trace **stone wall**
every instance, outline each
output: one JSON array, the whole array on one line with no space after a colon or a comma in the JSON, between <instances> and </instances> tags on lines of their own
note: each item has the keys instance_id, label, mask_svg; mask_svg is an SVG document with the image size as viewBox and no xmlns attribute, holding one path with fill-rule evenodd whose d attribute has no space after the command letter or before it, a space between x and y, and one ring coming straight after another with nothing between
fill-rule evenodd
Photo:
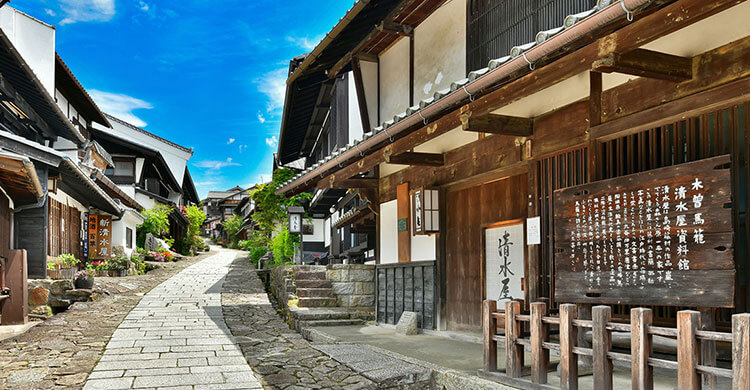
<instances>
[{"instance_id":1,"label":"stone wall","mask_svg":"<svg viewBox=\"0 0 750 390\"><path fill-rule=\"evenodd\" d=\"M49 316L56 312L65 311L73 302L84 302L100 299L100 294L92 290L79 289L75 289L72 280L32 279L28 281L29 297L29 313L34 314Z\"/></svg>"},{"instance_id":2,"label":"stone wall","mask_svg":"<svg viewBox=\"0 0 750 390\"><path fill-rule=\"evenodd\" d=\"M336 294L339 307L363 308L374 310L375 300L375 265L347 264L332 264L327 266L326 277L332 284L334 293Z\"/></svg>"},{"instance_id":3,"label":"stone wall","mask_svg":"<svg viewBox=\"0 0 750 390\"><path fill-rule=\"evenodd\" d=\"M290 295L295 294L292 272L292 266L278 266L270 269L270 286L271 292L282 307L286 311Z\"/></svg>"}]
</instances>

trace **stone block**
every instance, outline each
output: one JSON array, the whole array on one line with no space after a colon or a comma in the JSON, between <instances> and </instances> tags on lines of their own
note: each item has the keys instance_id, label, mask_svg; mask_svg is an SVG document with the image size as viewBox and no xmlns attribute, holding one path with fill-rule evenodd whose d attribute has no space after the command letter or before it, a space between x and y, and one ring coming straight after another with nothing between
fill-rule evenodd
<instances>
[{"instance_id":1,"label":"stone block","mask_svg":"<svg viewBox=\"0 0 750 390\"><path fill-rule=\"evenodd\" d=\"M53 296L49 300L49 306L55 308L66 308L66 309L70 306L72 302L69 300L65 299L61 299Z\"/></svg>"},{"instance_id":2,"label":"stone block","mask_svg":"<svg viewBox=\"0 0 750 390\"><path fill-rule=\"evenodd\" d=\"M373 295L375 290L375 282L356 282L352 284L354 288L353 294L358 295Z\"/></svg>"},{"instance_id":3,"label":"stone block","mask_svg":"<svg viewBox=\"0 0 750 390\"><path fill-rule=\"evenodd\" d=\"M350 298L349 307L374 307L374 295L351 295Z\"/></svg>"},{"instance_id":4,"label":"stone block","mask_svg":"<svg viewBox=\"0 0 750 390\"><path fill-rule=\"evenodd\" d=\"M330 269L326 271L326 279L332 282L343 282L347 281L348 274L347 270L343 269Z\"/></svg>"},{"instance_id":5,"label":"stone block","mask_svg":"<svg viewBox=\"0 0 750 390\"><path fill-rule=\"evenodd\" d=\"M46 305L48 301L49 297L49 290L45 287L40 285L32 288L29 292L28 298L28 302L30 306Z\"/></svg>"},{"instance_id":6,"label":"stone block","mask_svg":"<svg viewBox=\"0 0 750 390\"><path fill-rule=\"evenodd\" d=\"M375 278L375 274L374 270L368 269L352 269L348 271L348 280L358 282L374 282Z\"/></svg>"},{"instance_id":7,"label":"stone block","mask_svg":"<svg viewBox=\"0 0 750 390\"><path fill-rule=\"evenodd\" d=\"M72 280L54 280L50 285L49 289L52 295L56 295L60 296L65 294L65 292L74 288Z\"/></svg>"},{"instance_id":8,"label":"stone block","mask_svg":"<svg viewBox=\"0 0 750 390\"><path fill-rule=\"evenodd\" d=\"M355 286L353 283L345 282L333 282L332 285L333 292L337 295L351 295L355 293Z\"/></svg>"},{"instance_id":9,"label":"stone block","mask_svg":"<svg viewBox=\"0 0 750 390\"><path fill-rule=\"evenodd\" d=\"M29 311L30 314L40 315L44 316L49 317L53 315L51 307L46 305L43 305L39 306L30 306Z\"/></svg>"},{"instance_id":10,"label":"stone block","mask_svg":"<svg viewBox=\"0 0 750 390\"><path fill-rule=\"evenodd\" d=\"M401 316L396 326L396 330L398 334L407 335L414 335L418 334L417 313L414 312L404 311Z\"/></svg>"}]
</instances>

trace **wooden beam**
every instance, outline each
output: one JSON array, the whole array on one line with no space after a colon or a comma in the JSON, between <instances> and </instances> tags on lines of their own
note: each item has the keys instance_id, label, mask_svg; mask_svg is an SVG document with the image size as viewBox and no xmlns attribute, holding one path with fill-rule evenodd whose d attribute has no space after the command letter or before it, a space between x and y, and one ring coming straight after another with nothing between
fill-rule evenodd
<instances>
[{"instance_id":1,"label":"wooden beam","mask_svg":"<svg viewBox=\"0 0 750 390\"><path fill-rule=\"evenodd\" d=\"M487 114L480 116L469 115L462 118L462 129L466 131L517 136L531 136L533 133L533 118L526 118L493 114Z\"/></svg>"},{"instance_id":2,"label":"wooden beam","mask_svg":"<svg viewBox=\"0 0 750 390\"><path fill-rule=\"evenodd\" d=\"M402 24L395 23L390 21L385 20L378 23L376 29L380 32L384 32L389 33L396 34L400 36L412 36L413 32L413 28L411 26Z\"/></svg>"},{"instance_id":3,"label":"wooden beam","mask_svg":"<svg viewBox=\"0 0 750 390\"><path fill-rule=\"evenodd\" d=\"M392 164L419 166L431 166L436 167L443 166L445 162L444 154L438 153L405 152L398 155L386 157L386 162Z\"/></svg>"},{"instance_id":4,"label":"wooden beam","mask_svg":"<svg viewBox=\"0 0 750 390\"><path fill-rule=\"evenodd\" d=\"M371 126L366 98L362 72L361 71L360 60L359 56L355 56L352 61L352 66L354 78L358 104L363 131L366 132L370 130Z\"/></svg>"},{"instance_id":5,"label":"wooden beam","mask_svg":"<svg viewBox=\"0 0 750 390\"><path fill-rule=\"evenodd\" d=\"M692 68L692 59L644 49L636 49L626 53L611 53L596 61L592 65L592 70L596 72L611 73L620 73L644 77L680 82L692 79L693 75Z\"/></svg>"},{"instance_id":6,"label":"wooden beam","mask_svg":"<svg viewBox=\"0 0 750 390\"><path fill-rule=\"evenodd\" d=\"M371 54L367 53L357 53L356 56L360 61L360 62L364 61L365 62L378 62L378 56L376 55Z\"/></svg>"},{"instance_id":7,"label":"wooden beam","mask_svg":"<svg viewBox=\"0 0 750 390\"><path fill-rule=\"evenodd\" d=\"M319 189L325 189L329 188L334 189L371 189L378 188L378 179L372 178L351 178L349 179L332 182L321 181L317 184Z\"/></svg>"},{"instance_id":8,"label":"wooden beam","mask_svg":"<svg viewBox=\"0 0 750 390\"><path fill-rule=\"evenodd\" d=\"M595 126L601 124L602 114L602 73L601 72L589 72L590 83L589 104L589 126Z\"/></svg>"}]
</instances>

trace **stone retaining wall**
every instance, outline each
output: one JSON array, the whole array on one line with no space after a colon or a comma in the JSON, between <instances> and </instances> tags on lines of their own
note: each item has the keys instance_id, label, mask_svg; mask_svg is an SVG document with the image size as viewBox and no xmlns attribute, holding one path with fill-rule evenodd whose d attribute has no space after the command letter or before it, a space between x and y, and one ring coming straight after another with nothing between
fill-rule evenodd
<instances>
[{"instance_id":1,"label":"stone retaining wall","mask_svg":"<svg viewBox=\"0 0 750 390\"><path fill-rule=\"evenodd\" d=\"M296 291L294 287L292 272L292 266L281 266L270 269L270 281L269 283L271 292L285 311L287 309L288 301L291 295L295 294Z\"/></svg>"},{"instance_id":2,"label":"stone retaining wall","mask_svg":"<svg viewBox=\"0 0 750 390\"><path fill-rule=\"evenodd\" d=\"M74 302L96 301L100 298L100 294L92 290L79 289L75 289L72 280L33 279L28 281L29 297L29 313L34 314L49 316L53 314L53 310L57 312L65 310Z\"/></svg>"},{"instance_id":3,"label":"stone retaining wall","mask_svg":"<svg viewBox=\"0 0 750 390\"><path fill-rule=\"evenodd\" d=\"M338 301L338 306L342 307L374 309L375 301L375 265L347 264L332 264L327 266L326 277L332 284L334 293L336 294Z\"/></svg>"}]
</instances>

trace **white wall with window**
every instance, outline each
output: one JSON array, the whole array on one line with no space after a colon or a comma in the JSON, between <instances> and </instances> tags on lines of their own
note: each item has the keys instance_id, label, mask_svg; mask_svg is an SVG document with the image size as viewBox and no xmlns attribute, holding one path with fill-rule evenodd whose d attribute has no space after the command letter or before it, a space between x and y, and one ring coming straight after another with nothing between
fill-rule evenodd
<instances>
[{"instance_id":1,"label":"white wall with window","mask_svg":"<svg viewBox=\"0 0 750 390\"><path fill-rule=\"evenodd\" d=\"M130 256L136 250L136 230L137 226L143 223L145 219L140 213L130 208L125 208L123 215L119 220L114 220L112 224L112 244L113 248L118 247L122 249L126 255Z\"/></svg>"}]
</instances>

